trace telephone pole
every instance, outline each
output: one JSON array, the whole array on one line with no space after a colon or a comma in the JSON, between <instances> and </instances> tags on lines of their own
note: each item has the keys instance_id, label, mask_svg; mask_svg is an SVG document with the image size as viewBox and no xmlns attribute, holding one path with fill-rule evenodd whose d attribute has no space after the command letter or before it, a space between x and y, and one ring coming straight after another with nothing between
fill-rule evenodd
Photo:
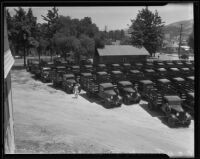
<instances>
[{"instance_id":1,"label":"telephone pole","mask_svg":"<svg viewBox=\"0 0 200 159\"><path fill-rule=\"evenodd\" d=\"M180 58L180 50L181 42L182 30L182 25L181 23L180 32L179 43L178 54L179 60Z\"/></svg>"}]
</instances>

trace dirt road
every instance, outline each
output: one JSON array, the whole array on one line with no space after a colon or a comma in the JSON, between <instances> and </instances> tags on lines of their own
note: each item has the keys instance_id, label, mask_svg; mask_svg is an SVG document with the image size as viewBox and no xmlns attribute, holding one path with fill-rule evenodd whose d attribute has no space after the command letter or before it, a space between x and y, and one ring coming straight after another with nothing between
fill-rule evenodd
<instances>
[{"instance_id":1,"label":"dirt road","mask_svg":"<svg viewBox=\"0 0 200 159\"><path fill-rule=\"evenodd\" d=\"M93 99L88 99L84 92L82 92L78 99L74 99L73 95L69 95L61 90L57 90L50 85L52 84L45 84L31 77L32 75L24 70L12 70L12 90L14 110L14 124L16 149L16 153L165 153L171 156L194 156L194 123L193 120L189 128L170 128L157 117L155 113L149 112L144 101L142 105L133 105L129 106L123 105L119 108L109 109L104 108L100 103Z\"/></svg>"}]
</instances>

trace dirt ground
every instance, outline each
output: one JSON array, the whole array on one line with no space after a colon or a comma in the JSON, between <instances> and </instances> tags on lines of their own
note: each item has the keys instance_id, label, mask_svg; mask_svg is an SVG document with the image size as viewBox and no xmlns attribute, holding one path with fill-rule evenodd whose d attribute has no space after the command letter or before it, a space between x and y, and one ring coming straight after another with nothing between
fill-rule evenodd
<instances>
[{"instance_id":1,"label":"dirt ground","mask_svg":"<svg viewBox=\"0 0 200 159\"><path fill-rule=\"evenodd\" d=\"M74 99L73 96L68 94L61 90L53 88L49 82L45 84L33 78L32 75L24 70L12 70L12 90L14 113L14 127L15 135L16 153L100 153L164 153L170 156L194 156L194 123L193 120L189 128L169 128L165 123L164 118L158 118L159 114L158 112L149 112L145 102L141 101L141 105L137 104L128 106L124 105L120 107L111 109L105 109L96 99L88 99L84 92L82 92L78 99Z\"/></svg>"}]
</instances>

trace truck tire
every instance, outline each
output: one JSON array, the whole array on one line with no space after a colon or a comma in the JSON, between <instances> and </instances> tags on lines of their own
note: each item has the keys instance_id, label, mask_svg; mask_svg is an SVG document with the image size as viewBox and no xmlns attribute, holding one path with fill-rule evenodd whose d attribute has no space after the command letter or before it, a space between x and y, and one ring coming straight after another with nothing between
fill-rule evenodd
<instances>
[{"instance_id":1,"label":"truck tire","mask_svg":"<svg viewBox=\"0 0 200 159\"><path fill-rule=\"evenodd\" d=\"M186 127L189 127L191 123L191 120L188 120L185 124Z\"/></svg>"},{"instance_id":2,"label":"truck tire","mask_svg":"<svg viewBox=\"0 0 200 159\"><path fill-rule=\"evenodd\" d=\"M175 126L175 122L173 118L169 117L168 120L168 125L172 128L176 127Z\"/></svg>"},{"instance_id":3,"label":"truck tire","mask_svg":"<svg viewBox=\"0 0 200 159\"><path fill-rule=\"evenodd\" d=\"M125 97L123 99L123 103L126 105L130 104L129 103L128 99Z\"/></svg>"}]
</instances>

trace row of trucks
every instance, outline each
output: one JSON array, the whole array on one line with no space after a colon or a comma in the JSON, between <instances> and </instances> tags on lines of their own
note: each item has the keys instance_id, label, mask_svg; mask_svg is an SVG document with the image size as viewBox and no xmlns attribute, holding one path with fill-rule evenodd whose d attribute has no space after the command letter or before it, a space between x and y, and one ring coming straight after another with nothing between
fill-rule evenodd
<instances>
[{"instance_id":1,"label":"row of trucks","mask_svg":"<svg viewBox=\"0 0 200 159\"><path fill-rule=\"evenodd\" d=\"M64 63L57 66L51 63L45 65L41 67L40 71L36 71L34 65L29 68L30 71L35 72L35 74L40 74L42 80L52 82L55 86L60 87L68 93L72 93L74 85L78 82L81 84L81 89L85 90L87 95L90 97L97 97L108 107L119 106L123 103L128 105L134 103L139 103L142 98L148 102L148 108L151 110L160 110L164 113L168 120L168 124L172 127L179 125L189 126L191 121L191 114L193 117L194 111L194 75L190 72L194 64L189 63L187 64L188 68L184 67L174 68L174 66L169 68L165 67L166 63L158 61L158 62L146 64L148 68L142 70L142 63L136 63L137 67L133 68L132 69L131 64L125 63L121 65L117 64L113 64L108 67L104 64L97 64L94 69L92 65L84 66L73 65L69 66ZM178 73L177 69L182 71ZM154 69L156 65L158 69ZM167 62L174 64L172 62Z\"/></svg>"}]
</instances>

